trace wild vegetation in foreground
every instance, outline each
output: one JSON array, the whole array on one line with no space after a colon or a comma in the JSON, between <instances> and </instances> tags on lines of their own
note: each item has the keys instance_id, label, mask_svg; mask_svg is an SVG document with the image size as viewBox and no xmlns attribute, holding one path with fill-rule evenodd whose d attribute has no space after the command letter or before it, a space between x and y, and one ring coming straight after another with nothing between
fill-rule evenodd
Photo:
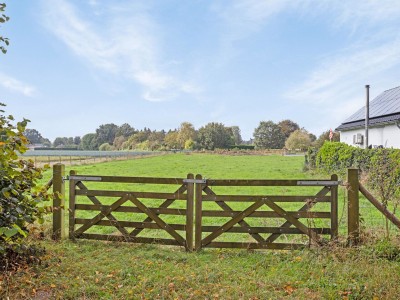
<instances>
[{"instance_id":1,"label":"wild vegetation in foreground","mask_svg":"<svg viewBox=\"0 0 400 300\"><path fill-rule=\"evenodd\" d=\"M400 285L400 249L398 243L383 241L384 233L380 228L366 228L371 236L364 235L364 244L357 248L348 248L338 245L322 248L291 251L255 251L206 249L198 253L186 253L183 248L152 245L143 245L79 240L75 243L68 240L57 243L44 238L40 243L47 251L40 265L21 268L10 276L1 275L0 297L14 299L269 299L306 299L396 299ZM312 177L311 173L302 173L304 157L192 155L175 154L166 156L73 167L80 174L175 177L185 177L188 172L203 174L209 178L266 178L283 179ZM391 237L399 240L399 231ZM377 217L371 212L364 217Z\"/></svg>"},{"instance_id":2,"label":"wild vegetation in foreground","mask_svg":"<svg viewBox=\"0 0 400 300\"><path fill-rule=\"evenodd\" d=\"M45 241L41 244L48 249L40 267L22 269L12 276L3 279L0 295L14 299L271 299L396 299L398 295L400 276L400 249L383 242L357 248L342 248L330 247L319 249L288 251L266 251L254 252L242 250L224 250L208 249L198 253L185 253L184 249L153 245L144 245L89 241L81 240L75 243L68 241L57 242Z\"/></svg>"}]
</instances>

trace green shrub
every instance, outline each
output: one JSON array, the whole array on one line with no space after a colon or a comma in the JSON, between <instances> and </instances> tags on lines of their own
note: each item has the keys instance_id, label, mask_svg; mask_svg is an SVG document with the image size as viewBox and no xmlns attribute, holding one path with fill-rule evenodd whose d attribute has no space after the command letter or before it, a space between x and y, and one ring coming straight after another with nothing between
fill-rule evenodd
<instances>
[{"instance_id":1,"label":"green shrub","mask_svg":"<svg viewBox=\"0 0 400 300\"><path fill-rule=\"evenodd\" d=\"M255 148L255 146L253 145L235 145L228 148L229 149L233 149L231 150L235 149L236 151L236 149L241 150L254 150Z\"/></svg>"},{"instance_id":2,"label":"green shrub","mask_svg":"<svg viewBox=\"0 0 400 300\"><path fill-rule=\"evenodd\" d=\"M108 143L103 143L103 144L99 146L99 151L113 151L114 149L114 147Z\"/></svg>"},{"instance_id":3,"label":"green shrub","mask_svg":"<svg viewBox=\"0 0 400 300\"><path fill-rule=\"evenodd\" d=\"M24 120L14 125L12 123L15 119L11 115L7 117L3 115L4 110L0 110L0 265L7 256L20 246L24 244L24 240L28 233L28 225L36 221L43 222L43 217L46 212L46 208L43 204L43 201L49 200L50 196L47 194L45 189L37 185L37 180L42 178L42 169L36 168L31 160L18 159L18 153L24 153L27 149L28 141L23 133L27 124L28 120ZM6 105L0 104L1 107Z\"/></svg>"}]
</instances>

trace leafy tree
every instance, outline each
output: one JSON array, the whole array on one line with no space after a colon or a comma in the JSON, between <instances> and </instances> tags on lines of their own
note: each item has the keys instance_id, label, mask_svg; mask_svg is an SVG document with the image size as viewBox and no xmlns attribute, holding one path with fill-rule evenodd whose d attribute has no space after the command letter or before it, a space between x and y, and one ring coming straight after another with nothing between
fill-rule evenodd
<instances>
[{"instance_id":1,"label":"leafy tree","mask_svg":"<svg viewBox=\"0 0 400 300\"><path fill-rule=\"evenodd\" d=\"M164 141L166 145L169 149L178 149L180 148L180 144L178 140L178 132L176 131L171 131L167 133L164 139Z\"/></svg>"},{"instance_id":2,"label":"leafy tree","mask_svg":"<svg viewBox=\"0 0 400 300\"><path fill-rule=\"evenodd\" d=\"M77 148L78 144L75 143L76 139L77 138L69 137L58 137L54 140L53 145L55 147L60 147L73 148ZM80 142L80 138L78 136L79 140Z\"/></svg>"},{"instance_id":3,"label":"leafy tree","mask_svg":"<svg viewBox=\"0 0 400 300\"><path fill-rule=\"evenodd\" d=\"M99 146L99 151L110 151L114 150L114 147L108 143L103 143L103 144Z\"/></svg>"},{"instance_id":4,"label":"leafy tree","mask_svg":"<svg viewBox=\"0 0 400 300\"><path fill-rule=\"evenodd\" d=\"M64 145L65 141L62 139L64 138L58 137L53 141L53 146L56 147Z\"/></svg>"},{"instance_id":5,"label":"leafy tree","mask_svg":"<svg viewBox=\"0 0 400 300\"><path fill-rule=\"evenodd\" d=\"M279 149L283 148L285 141L285 136L282 132L280 126L271 121L261 121L259 125L255 130L253 136L254 134L254 143L257 148L264 149Z\"/></svg>"},{"instance_id":6,"label":"leafy tree","mask_svg":"<svg viewBox=\"0 0 400 300\"><path fill-rule=\"evenodd\" d=\"M196 143L191 139L187 140L186 140L184 148L186 150L191 150L195 149L196 145Z\"/></svg>"},{"instance_id":7,"label":"leafy tree","mask_svg":"<svg viewBox=\"0 0 400 300\"><path fill-rule=\"evenodd\" d=\"M11 115L7 117L3 116L4 110L0 110L0 217L0 269L5 266L4 260L7 259L7 255L14 251L18 251L18 246L24 244L24 239L28 234L28 225L38 220L42 222L46 207L41 204L50 199L44 188L38 185L38 180L42 178L42 169L36 168L31 160L27 160L19 159L18 154L23 153L27 150L28 140L23 134L26 126L29 121L25 119L15 125L11 123L15 120ZM0 104L1 107L6 105Z\"/></svg>"},{"instance_id":8,"label":"leafy tree","mask_svg":"<svg viewBox=\"0 0 400 300\"><path fill-rule=\"evenodd\" d=\"M383 205L387 207L390 201L392 202L393 212L394 215L399 204L400 190L400 151L394 151L391 149L378 149L376 153L371 158L369 171L367 177L367 182L377 193ZM389 222L387 218L385 218L386 224L386 233L388 239L389 237Z\"/></svg>"},{"instance_id":9,"label":"leafy tree","mask_svg":"<svg viewBox=\"0 0 400 300\"><path fill-rule=\"evenodd\" d=\"M81 141L81 137L79 136L75 136L73 140L73 143L76 145L80 145Z\"/></svg>"},{"instance_id":10,"label":"leafy tree","mask_svg":"<svg viewBox=\"0 0 400 300\"><path fill-rule=\"evenodd\" d=\"M123 135L115 137L114 142L113 140L113 145L116 150L122 150L123 148L123 144L127 141L127 137L126 139Z\"/></svg>"},{"instance_id":11,"label":"leafy tree","mask_svg":"<svg viewBox=\"0 0 400 300\"><path fill-rule=\"evenodd\" d=\"M210 150L214 150L216 148L227 148L233 145L234 143L231 132L229 128L224 126L224 124L211 122L204 126L199 129L198 134L198 139L199 147Z\"/></svg>"},{"instance_id":12,"label":"leafy tree","mask_svg":"<svg viewBox=\"0 0 400 300\"><path fill-rule=\"evenodd\" d=\"M291 133L295 131L300 129L299 125L293 121L288 119L287 119L279 122L278 125L280 128L286 139L290 136Z\"/></svg>"},{"instance_id":13,"label":"leafy tree","mask_svg":"<svg viewBox=\"0 0 400 300\"><path fill-rule=\"evenodd\" d=\"M191 123L187 122L182 122L178 130L178 135L177 139L179 143L180 148L184 148L185 144L186 141L192 139L190 140L195 140L196 138L196 131L194 127Z\"/></svg>"},{"instance_id":14,"label":"leafy tree","mask_svg":"<svg viewBox=\"0 0 400 300\"><path fill-rule=\"evenodd\" d=\"M149 145L149 149L153 151L162 148L163 144L164 144L165 132L163 131L155 131L151 133L148 138Z\"/></svg>"},{"instance_id":15,"label":"leafy tree","mask_svg":"<svg viewBox=\"0 0 400 300\"><path fill-rule=\"evenodd\" d=\"M230 129L232 133L232 135L234 142L235 145L239 145L242 144L243 141L241 135L241 131L239 127L240 126L231 126Z\"/></svg>"},{"instance_id":16,"label":"leafy tree","mask_svg":"<svg viewBox=\"0 0 400 300\"><path fill-rule=\"evenodd\" d=\"M30 144L42 144L47 147L51 147L51 143L49 139L45 138L35 129L26 129L24 133L24 135L28 140Z\"/></svg>"},{"instance_id":17,"label":"leafy tree","mask_svg":"<svg viewBox=\"0 0 400 300\"><path fill-rule=\"evenodd\" d=\"M324 132L318 137L318 139L313 142L313 146L317 148L318 149L322 147L325 141L330 141L329 134L330 134L330 130L328 130ZM336 131L333 132L332 142L339 142L340 140L340 133Z\"/></svg>"},{"instance_id":18,"label":"leafy tree","mask_svg":"<svg viewBox=\"0 0 400 300\"><path fill-rule=\"evenodd\" d=\"M315 135L312 133L308 133L311 141L312 142L316 141L317 138L316 135Z\"/></svg>"},{"instance_id":19,"label":"leafy tree","mask_svg":"<svg viewBox=\"0 0 400 300\"><path fill-rule=\"evenodd\" d=\"M112 123L108 124L104 124L100 125L98 129L96 129L96 135L97 143L100 145L104 143L108 143L111 145L113 142L119 128L118 126Z\"/></svg>"},{"instance_id":20,"label":"leafy tree","mask_svg":"<svg viewBox=\"0 0 400 300\"><path fill-rule=\"evenodd\" d=\"M41 144L44 139L40 133L35 129L26 129L24 133L24 135L28 140L30 144Z\"/></svg>"},{"instance_id":21,"label":"leafy tree","mask_svg":"<svg viewBox=\"0 0 400 300\"><path fill-rule=\"evenodd\" d=\"M96 135L95 133L89 133L85 135L84 135L81 140L81 149L84 150L94 150L98 149L98 145L99 146L97 142Z\"/></svg>"},{"instance_id":22,"label":"leafy tree","mask_svg":"<svg viewBox=\"0 0 400 300\"><path fill-rule=\"evenodd\" d=\"M4 55L7 51L6 46L10 45L9 44L9 39L4 37L0 35L0 50ZM9 17L4 14L5 8L6 8L6 4L4 3L0 3L0 23L4 23L8 21L9 19Z\"/></svg>"},{"instance_id":23,"label":"leafy tree","mask_svg":"<svg viewBox=\"0 0 400 300\"><path fill-rule=\"evenodd\" d=\"M128 138L129 149L135 149L137 145L146 141L151 133L151 131L145 128L145 129L138 132Z\"/></svg>"},{"instance_id":24,"label":"leafy tree","mask_svg":"<svg viewBox=\"0 0 400 300\"><path fill-rule=\"evenodd\" d=\"M119 127L116 132L116 136L122 136L126 138L128 138L137 132L132 126L127 123L125 123L120 126Z\"/></svg>"},{"instance_id":25,"label":"leafy tree","mask_svg":"<svg viewBox=\"0 0 400 300\"><path fill-rule=\"evenodd\" d=\"M305 151L311 144L311 140L310 136L308 132L304 130L295 130L297 131L292 132L288 139L286 140L285 145L286 148L292 150L297 150L297 149Z\"/></svg>"}]
</instances>

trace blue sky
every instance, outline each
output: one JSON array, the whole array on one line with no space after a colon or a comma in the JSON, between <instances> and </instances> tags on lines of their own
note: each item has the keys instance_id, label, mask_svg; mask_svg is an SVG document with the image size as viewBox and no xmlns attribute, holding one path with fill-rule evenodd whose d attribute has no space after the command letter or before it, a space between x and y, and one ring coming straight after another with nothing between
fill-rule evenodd
<instances>
[{"instance_id":1,"label":"blue sky","mask_svg":"<svg viewBox=\"0 0 400 300\"><path fill-rule=\"evenodd\" d=\"M0 55L0 101L7 104L7 112L19 119L24 117L31 120L30 128L38 129L44 136L52 140L58 136L75 136L93 132L100 124L113 123L120 125L126 122L139 129L145 127L160 130L177 128L182 121L190 121L197 129L209 122L221 122L228 126L239 125L244 139L249 139L260 121L291 119L314 134L336 127L365 102L365 84L371 84L371 96L375 97L384 90L400 85L400 1L381 1L241 0L189 0L148 0L144 1L112 0L5 0L10 21L0 28L0 34L9 37L11 44L6 55Z\"/></svg>"}]
</instances>

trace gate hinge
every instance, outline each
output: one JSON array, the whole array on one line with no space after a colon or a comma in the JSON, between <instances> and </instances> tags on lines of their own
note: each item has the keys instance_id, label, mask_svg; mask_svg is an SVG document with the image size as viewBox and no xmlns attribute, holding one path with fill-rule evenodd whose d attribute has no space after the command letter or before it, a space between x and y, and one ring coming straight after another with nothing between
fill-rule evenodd
<instances>
[{"instance_id":1,"label":"gate hinge","mask_svg":"<svg viewBox=\"0 0 400 300\"><path fill-rule=\"evenodd\" d=\"M69 176L67 175L68 176L63 176L62 179L63 183L64 182L69 180Z\"/></svg>"},{"instance_id":2,"label":"gate hinge","mask_svg":"<svg viewBox=\"0 0 400 300\"><path fill-rule=\"evenodd\" d=\"M183 183L193 183L206 184L207 182L207 180L205 179L185 179L184 178Z\"/></svg>"}]
</instances>

